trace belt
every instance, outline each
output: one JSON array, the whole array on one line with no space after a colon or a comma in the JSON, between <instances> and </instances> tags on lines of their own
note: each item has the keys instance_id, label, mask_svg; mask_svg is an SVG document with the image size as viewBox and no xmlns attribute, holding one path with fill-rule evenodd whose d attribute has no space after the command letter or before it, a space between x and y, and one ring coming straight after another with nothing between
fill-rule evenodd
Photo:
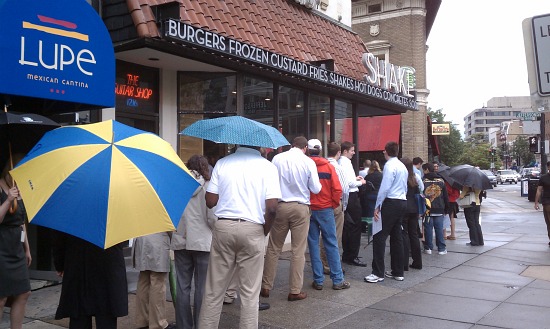
<instances>
[{"instance_id":1,"label":"belt","mask_svg":"<svg viewBox=\"0 0 550 329\"><path fill-rule=\"evenodd\" d=\"M218 220L226 220L238 222L249 222L245 219L241 218L225 218L219 217Z\"/></svg>"}]
</instances>

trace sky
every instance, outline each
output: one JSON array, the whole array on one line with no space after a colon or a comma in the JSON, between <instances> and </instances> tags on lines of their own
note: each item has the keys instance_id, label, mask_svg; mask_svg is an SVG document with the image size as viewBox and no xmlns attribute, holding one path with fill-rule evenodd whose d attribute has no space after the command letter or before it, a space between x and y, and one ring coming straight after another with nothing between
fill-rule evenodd
<instances>
[{"instance_id":1,"label":"sky","mask_svg":"<svg viewBox=\"0 0 550 329\"><path fill-rule=\"evenodd\" d=\"M523 19L550 13L550 1L546 0L443 0L427 41L427 86L430 91L428 99L428 107L434 110L442 109L446 120L459 125L455 126L462 132L464 131L464 117L470 112L487 104L487 101L493 97L514 96L529 96L529 90L522 24Z\"/></svg>"}]
</instances>

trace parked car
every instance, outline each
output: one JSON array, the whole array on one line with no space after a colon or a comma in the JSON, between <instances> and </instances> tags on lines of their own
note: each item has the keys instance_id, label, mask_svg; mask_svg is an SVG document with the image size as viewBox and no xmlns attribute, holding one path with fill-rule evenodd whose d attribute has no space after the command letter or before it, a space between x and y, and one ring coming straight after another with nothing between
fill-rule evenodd
<instances>
[{"instance_id":1,"label":"parked car","mask_svg":"<svg viewBox=\"0 0 550 329\"><path fill-rule=\"evenodd\" d=\"M491 172L493 171L487 170L481 170L489 179L491 183L494 187L497 187L497 177Z\"/></svg>"},{"instance_id":2,"label":"parked car","mask_svg":"<svg viewBox=\"0 0 550 329\"><path fill-rule=\"evenodd\" d=\"M522 168L520 173L520 177L523 178L538 178L540 175L540 170L536 167L528 167L526 168Z\"/></svg>"},{"instance_id":3,"label":"parked car","mask_svg":"<svg viewBox=\"0 0 550 329\"><path fill-rule=\"evenodd\" d=\"M497 182L500 184L504 184L502 183L508 182L511 184L512 182L516 184L518 183L518 178L516 175L514 170L506 169L508 170L498 170L497 173L496 178L497 176Z\"/></svg>"}]
</instances>

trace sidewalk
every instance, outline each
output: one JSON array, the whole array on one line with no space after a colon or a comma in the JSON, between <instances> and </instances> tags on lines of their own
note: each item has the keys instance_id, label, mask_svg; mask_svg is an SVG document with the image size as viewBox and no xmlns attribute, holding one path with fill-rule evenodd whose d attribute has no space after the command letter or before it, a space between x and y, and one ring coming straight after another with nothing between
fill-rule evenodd
<instances>
[{"instance_id":1,"label":"sidewalk","mask_svg":"<svg viewBox=\"0 0 550 329\"><path fill-rule=\"evenodd\" d=\"M312 277L308 254L304 278L304 290L309 295L305 301L287 302L288 289L289 253L283 253L279 265L275 286L270 297L260 299L271 304L271 309L260 312L260 328L423 328L550 328L550 250L542 213L533 210L533 204L520 197L509 197L503 192L491 192L489 198L482 202L482 223L486 246L476 247L467 246L468 232L462 212L457 220L457 240L447 241L448 255L423 255L423 269L405 272L405 280L400 282L389 279L375 284L363 282L363 277L371 273L372 245L361 249L361 255L369 267L361 268L344 265L347 280L353 285L350 290L336 291L331 289L330 279L326 277L325 289L319 292L310 287ZM60 285L33 291L27 307L25 329L51 329L68 327L68 320L59 321L53 320L59 295ZM238 328L239 305L237 299L234 305L224 305L219 328L226 329ZM136 328L132 322L134 293L130 293L130 315L119 320L119 329ZM168 308L168 319L174 321L174 310L170 302ZM0 328L8 328L7 323L8 314L4 314L4 321L0 324ZM385 266L389 269L389 255ZM363 247L367 240L364 236Z\"/></svg>"}]
</instances>

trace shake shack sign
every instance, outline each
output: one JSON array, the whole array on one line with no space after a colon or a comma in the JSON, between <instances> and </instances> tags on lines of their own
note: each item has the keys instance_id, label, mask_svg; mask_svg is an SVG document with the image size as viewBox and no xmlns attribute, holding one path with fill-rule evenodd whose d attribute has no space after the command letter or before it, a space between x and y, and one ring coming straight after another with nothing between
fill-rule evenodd
<instances>
[{"instance_id":1,"label":"shake shack sign","mask_svg":"<svg viewBox=\"0 0 550 329\"><path fill-rule=\"evenodd\" d=\"M413 95L409 91L409 85L406 80L409 73L405 69L386 63L376 61L370 58L371 54L365 54L363 60L366 72L364 80L358 80L344 76L317 66L295 60L289 57L282 55L236 40L174 20L166 20L163 26L163 33L165 38L170 40L202 47L274 68L283 71L312 79L338 87L377 98L415 110L417 109L417 103Z\"/></svg>"}]
</instances>

